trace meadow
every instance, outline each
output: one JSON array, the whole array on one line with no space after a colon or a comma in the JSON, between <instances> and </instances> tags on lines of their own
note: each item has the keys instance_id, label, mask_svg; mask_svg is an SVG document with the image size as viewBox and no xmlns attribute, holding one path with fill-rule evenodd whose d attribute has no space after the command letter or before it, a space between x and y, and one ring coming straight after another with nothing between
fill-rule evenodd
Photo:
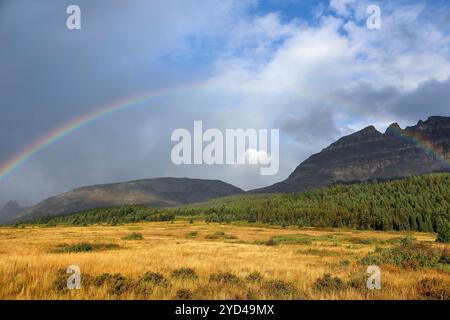
<instances>
[{"instance_id":1,"label":"meadow","mask_svg":"<svg viewBox=\"0 0 450 320\"><path fill-rule=\"evenodd\" d=\"M449 245L436 243L436 234L423 232L367 231L337 228L321 228L279 227L246 223L222 224L177 220L160 222L143 222L121 225L59 226L29 225L0 227L0 299L253 299L450 299ZM381 267L381 290L370 290L366 288L367 266L375 263ZM66 280L70 275L64 272L69 265L78 265L81 270L81 290L66 289Z\"/></svg>"}]
</instances>

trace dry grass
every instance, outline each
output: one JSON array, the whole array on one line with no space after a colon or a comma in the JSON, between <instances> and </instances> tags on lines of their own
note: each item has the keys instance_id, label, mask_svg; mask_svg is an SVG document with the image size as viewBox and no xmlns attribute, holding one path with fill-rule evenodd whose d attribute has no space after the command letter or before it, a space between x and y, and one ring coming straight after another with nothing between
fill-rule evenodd
<instances>
[{"instance_id":1,"label":"dry grass","mask_svg":"<svg viewBox=\"0 0 450 320\"><path fill-rule=\"evenodd\" d=\"M366 267L357 262L378 246L392 246L395 241L388 240L409 235L420 241L434 242L435 235L422 233L371 232L350 230L286 229L261 226L256 227L182 222L172 223L143 223L122 226L50 227L0 228L0 299L423 299L442 296L445 287L450 287L450 276L448 272L435 269L407 270L392 266L382 266L382 290L367 291L364 281ZM82 289L70 291L55 289L55 282L69 265L79 265L82 273ZM112 244L119 246L121 250L107 250L72 253L54 253L51 249L62 244L72 245L77 243ZM339 290L317 290L317 280L323 278L326 273L343 280ZM127 235L138 229L143 238L127 242ZM277 245L264 245L271 239L276 239ZM436 296L431 290L440 283Z\"/></svg>"}]
</instances>

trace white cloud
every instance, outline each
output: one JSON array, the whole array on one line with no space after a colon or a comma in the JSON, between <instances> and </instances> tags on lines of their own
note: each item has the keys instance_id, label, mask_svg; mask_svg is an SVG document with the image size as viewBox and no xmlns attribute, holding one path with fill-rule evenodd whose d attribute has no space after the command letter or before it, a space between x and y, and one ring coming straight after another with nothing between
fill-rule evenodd
<instances>
[{"instance_id":1,"label":"white cloud","mask_svg":"<svg viewBox=\"0 0 450 320\"><path fill-rule=\"evenodd\" d=\"M356 2L354 1L356 0L331 0L330 2L330 6L338 15L343 16L347 16L351 14L350 5Z\"/></svg>"}]
</instances>

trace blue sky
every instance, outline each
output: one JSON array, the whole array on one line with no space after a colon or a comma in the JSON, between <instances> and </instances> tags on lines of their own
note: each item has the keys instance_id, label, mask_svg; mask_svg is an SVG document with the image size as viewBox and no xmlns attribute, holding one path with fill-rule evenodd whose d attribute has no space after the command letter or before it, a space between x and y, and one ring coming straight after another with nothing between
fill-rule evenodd
<instances>
[{"instance_id":1,"label":"blue sky","mask_svg":"<svg viewBox=\"0 0 450 320\"><path fill-rule=\"evenodd\" d=\"M5 0L0 2L0 163L4 163L38 138L59 125L104 105L139 94L198 84L184 96L169 95L162 99L103 118L43 150L6 179L0 181L0 206L10 199L29 205L49 196L84 185L162 176L183 176L224 180L246 189L265 186L286 178L300 162L342 136L372 124L382 131L393 121L406 126L432 115L449 115L450 87L450 4L446 1L266 0L133 0L129 1L113 0ZM170 160L170 133L177 128L192 128L193 120L202 120L208 128L279 128L281 133L280 174L263 178L255 166L175 166ZM82 30L72 31L66 29L66 6L77 3L82 9ZM375 3L381 8L381 30L370 30L366 27L367 7Z\"/></svg>"}]
</instances>

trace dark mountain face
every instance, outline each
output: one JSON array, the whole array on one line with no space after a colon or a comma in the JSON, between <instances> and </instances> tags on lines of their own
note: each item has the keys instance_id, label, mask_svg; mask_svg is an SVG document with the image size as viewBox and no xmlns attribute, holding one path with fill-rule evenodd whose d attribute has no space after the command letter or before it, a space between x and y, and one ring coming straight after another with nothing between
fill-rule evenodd
<instances>
[{"instance_id":1,"label":"dark mountain face","mask_svg":"<svg viewBox=\"0 0 450 320\"><path fill-rule=\"evenodd\" d=\"M296 192L332 184L338 182L344 182L365 181L373 179L393 179L437 171L449 171L448 163L450 159L450 117L431 117L425 121L421 121L416 125L403 130L395 123L390 126L384 134L379 132L372 126L342 138L320 152L312 156L299 165L291 175L286 180L268 187L256 190L254 192ZM436 151L447 163L438 157L431 150Z\"/></svg>"},{"instance_id":2,"label":"dark mountain face","mask_svg":"<svg viewBox=\"0 0 450 320\"><path fill-rule=\"evenodd\" d=\"M218 180L206 180L182 178L158 178L103 185L88 186L81 188L49 198L25 211L15 218L24 218L63 214L67 214L100 207L108 207L124 205L143 205L151 207L167 207L176 206L205 201L210 199L243 193L241 189Z\"/></svg>"},{"instance_id":3,"label":"dark mountain face","mask_svg":"<svg viewBox=\"0 0 450 320\"><path fill-rule=\"evenodd\" d=\"M3 223L15 218L19 213L27 209L26 207L23 207L19 205L16 201L9 201L0 211L0 223Z\"/></svg>"}]
</instances>

